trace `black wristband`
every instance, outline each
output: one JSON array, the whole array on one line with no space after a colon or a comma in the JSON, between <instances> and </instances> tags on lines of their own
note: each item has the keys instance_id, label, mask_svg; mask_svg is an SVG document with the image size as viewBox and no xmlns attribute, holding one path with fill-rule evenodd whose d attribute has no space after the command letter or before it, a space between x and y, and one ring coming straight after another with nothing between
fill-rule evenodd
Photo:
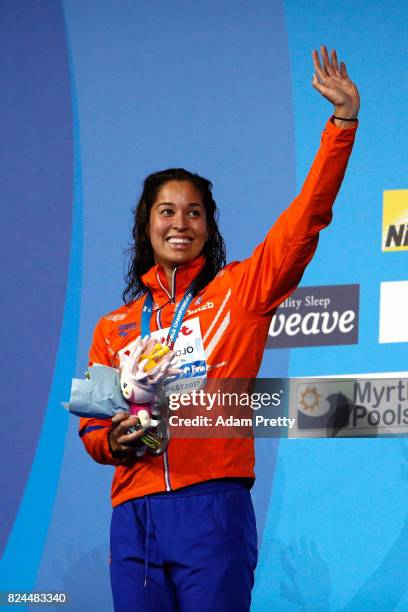
<instances>
[{"instance_id":1,"label":"black wristband","mask_svg":"<svg viewBox=\"0 0 408 612\"><path fill-rule=\"evenodd\" d=\"M334 115L332 115L332 118L335 119L348 122L354 122L358 121L357 117L353 118L347 118L341 117Z\"/></svg>"}]
</instances>

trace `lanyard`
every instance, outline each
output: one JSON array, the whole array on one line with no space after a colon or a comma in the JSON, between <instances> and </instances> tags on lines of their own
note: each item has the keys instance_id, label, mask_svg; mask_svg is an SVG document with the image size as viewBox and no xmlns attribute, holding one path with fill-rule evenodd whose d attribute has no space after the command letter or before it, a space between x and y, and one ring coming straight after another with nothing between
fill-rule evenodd
<instances>
[{"instance_id":1,"label":"lanyard","mask_svg":"<svg viewBox=\"0 0 408 612\"><path fill-rule=\"evenodd\" d=\"M173 349L182 325L183 319L188 308L193 298L193 292L188 288L182 300L178 306L174 315L166 341L167 344L171 350ZM142 338L150 334L150 325L153 309L153 301L151 293L147 292L142 310L141 327L141 334Z\"/></svg>"}]
</instances>

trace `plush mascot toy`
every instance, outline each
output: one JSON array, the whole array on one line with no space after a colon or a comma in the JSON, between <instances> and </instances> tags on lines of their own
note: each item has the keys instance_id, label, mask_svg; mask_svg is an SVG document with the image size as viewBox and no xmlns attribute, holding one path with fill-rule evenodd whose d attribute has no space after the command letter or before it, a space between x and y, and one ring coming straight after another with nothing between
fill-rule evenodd
<instances>
[{"instance_id":1,"label":"plush mascot toy","mask_svg":"<svg viewBox=\"0 0 408 612\"><path fill-rule=\"evenodd\" d=\"M151 418L151 406L156 394L159 385L165 376L175 374L180 371L172 367L174 355L167 345L158 343L146 336L145 338L138 338L126 358L122 360L121 367L120 385L124 398L130 403L130 414L138 416L141 426L145 429L157 426L158 422Z\"/></svg>"},{"instance_id":2,"label":"plush mascot toy","mask_svg":"<svg viewBox=\"0 0 408 612\"><path fill-rule=\"evenodd\" d=\"M128 411L139 418L139 423L132 430L145 429L145 432L140 441L154 454L158 454L164 451L166 439L157 430L159 423L157 419L159 412L154 403L159 387L165 377L181 373L183 371L174 367L174 352L165 344L161 344L148 336L144 338L139 337L121 357L120 372L116 369L98 364L94 364L87 373L85 379L73 379L71 389L70 401L62 405L75 415L91 418L108 418L120 411Z\"/></svg>"}]
</instances>

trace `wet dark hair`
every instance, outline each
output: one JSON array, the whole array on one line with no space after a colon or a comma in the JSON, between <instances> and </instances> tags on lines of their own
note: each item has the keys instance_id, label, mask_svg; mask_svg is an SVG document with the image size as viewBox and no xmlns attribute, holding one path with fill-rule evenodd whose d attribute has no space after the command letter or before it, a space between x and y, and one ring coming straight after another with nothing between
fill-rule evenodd
<instances>
[{"instance_id":1,"label":"wet dark hair","mask_svg":"<svg viewBox=\"0 0 408 612\"><path fill-rule=\"evenodd\" d=\"M218 210L212 195L212 183L199 175L188 171L182 168L164 170L150 175L144 181L143 190L138 203L134 211L134 224L132 232L133 241L130 246L125 252L129 259L125 281L127 285L122 295L123 301L128 304L143 294L147 290L140 278L155 264L154 254L149 235L150 212L159 191L166 182L173 181L189 181L200 193L206 212L208 235L202 253L205 258L204 267L194 281L192 287L194 296L209 283L226 263L225 243L218 229Z\"/></svg>"}]
</instances>

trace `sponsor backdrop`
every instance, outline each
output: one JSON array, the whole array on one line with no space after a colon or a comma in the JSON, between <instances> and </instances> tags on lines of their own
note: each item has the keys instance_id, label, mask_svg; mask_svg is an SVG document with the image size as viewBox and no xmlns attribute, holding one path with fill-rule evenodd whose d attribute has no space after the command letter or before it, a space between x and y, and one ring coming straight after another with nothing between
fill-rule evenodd
<instances>
[{"instance_id":1,"label":"sponsor backdrop","mask_svg":"<svg viewBox=\"0 0 408 612\"><path fill-rule=\"evenodd\" d=\"M131 226L131 210L145 175L155 169L183 165L212 179L230 260L245 257L296 193L309 167L330 108L311 87L311 49L323 43L337 48L360 87L363 101L360 132L331 226L322 234L318 252L296 293L282 304L274 319L261 372L262 376L312 377L382 373L387 380L407 370L408 228L407 125L404 119L408 91L406 41L408 7L403 0L384 2L328 4L322 0L193 3L74 0L3 0L0 7L1 40L3 201L2 206L2 305L3 403L0 544L0 590L65 590L72 598L66 609L82 611L91 605L102 612L112 611L108 574L109 487L113 469L91 462L77 437L77 419L68 417L58 403L68 397L71 376L83 374L93 327L99 315L121 304L123 257ZM408 610L408 446L398 438L311 439L322 414L330 410L331 386L296 383L299 435L309 439L257 439L257 480L253 494L258 522L260 555L252 610ZM382 422L398 431L398 421L389 413L358 420L366 435L378 434ZM374 411L382 389L380 382L360 389ZM404 401L386 409L405 411Z\"/></svg>"}]
</instances>

